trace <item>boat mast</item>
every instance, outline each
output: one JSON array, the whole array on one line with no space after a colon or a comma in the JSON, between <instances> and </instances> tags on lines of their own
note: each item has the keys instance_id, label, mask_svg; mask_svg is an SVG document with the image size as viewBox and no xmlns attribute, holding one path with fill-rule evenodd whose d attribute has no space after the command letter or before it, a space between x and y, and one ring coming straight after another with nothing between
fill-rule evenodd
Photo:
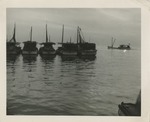
<instances>
[{"instance_id":1,"label":"boat mast","mask_svg":"<svg viewBox=\"0 0 150 122\"><path fill-rule=\"evenodd\" d=\"M116 39L113 40L113 45L112 45L113 47Z\"/></svg>"},{"instance_id":2,"label":"boat mast","mask_svg":"<svg viewBox=\"0 0 150 122\"><path fill-rule=\"evenodd\" d=\"M78 28L80 27L77 27L77 45L78 43Z\"/></svg>"},{"instance_id":3,"label":"boat mast","mask_svg":"<svg viewBox=\"0 0 150 122\"><path fill-rule=\"evenodd\" d=\"M71 36L70 38L70 44L71 42Z\"/></svg>"},{"instance_id":4,"label":"boat mast","mask_svg":"<svg viewBox=\"0 0 150 122\"><path fill-rule=\"evenodd\" d=\"M48 42L48 38L47 31L47 23L46 25L46 44Z\"/></svg>"},{"instance_id":5,"label":"boat mast","mask_svg":"<svg viewBox=\"0 0 150 122\"><path fill-rule=\"evenodd\" d=\"M81 33L81 29L80 26L78 32L79 30L79 42L80 44L82 40Z\"/></svg>"},{"instance_id":6,"label":"boat mast","mask_svg":"<svg viewBox=\"0 0 150 122\"><path fill-rule=\"evenodd\" d=\"M32 25L31 28L30 37L30 41L32 41Z\"/></svg>"},{"instance_id":7,"label":"boat mast","mask_svg":"<svg viewBox=\"0 0 150 122\"><path fill-rule=\"evenodd\" d=\"M49 43L50 41L50 34L49 36Z\"/></svg>"},{"instance_id":8,"label":"boat mast","mask_svg":"<svg viewBox=\"0 0 150 122\"><path fill-rule=\"evenodd\" d=\"M14 31L12 39L11 38L10 42L13 40L16 44L15 32L16 34L16 24L14 24Z\"/></svg>"},{"instance_id":9,"label":"boat mast","mask_svg":"<svg viewBox=\"0 0 150 122\"><path fill-rule=\"evenodd\" d=\"M62 43L63 45L64 33L64 26L63 24L62 33Z\"/></svg>"},{"instance_id":10,"label":"boat mast","mask_svg":"<svg viewBox=\"0 0 150 122\"><path fill-rule=\"evenodd\" d=\"M113 36L111 42L111 47L113 47Z\"/></svg>"},{"instance_id":11,"label":"boat mast","mask_svg":"<svg viewBox=\"0 0 150 122\"><path fill-rule=\"evenodd\" d=\"M13 37L15 44L16 42L15 36L16 30L16 24L14 24L14 33Z\"/></svg>"}]
</instances>

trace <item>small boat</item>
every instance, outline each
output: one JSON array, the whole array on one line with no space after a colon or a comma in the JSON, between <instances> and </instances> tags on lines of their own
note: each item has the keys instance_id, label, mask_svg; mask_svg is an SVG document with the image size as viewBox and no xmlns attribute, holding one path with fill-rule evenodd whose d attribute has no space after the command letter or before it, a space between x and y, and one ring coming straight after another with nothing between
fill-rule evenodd
<instances>
[{"instance_id":1,"label":"small boat","mask_svg":"<svg viewBox=\"0 0 150 122\"><path fill-rule=\"evenodd\" d=\"M78 55L81 56L95 56L97 52L96 48L96 44L94 43L85 42L85 41L82 35L81 34L81 28L78 27L77 30L77 37L78 51Z\"/></svg>"},{"instance_id":2,"label":"small boat","mask_svg":"<svg viewBox=\"0 0 150 122\"><path fill-rule=\"evenodd\" d=\"M10 41L7 42L7 55L16 55L21 53L21 47L20 47L18 42L16 42L15 34L16 32L16 25L14 25L14 31L13 36Z\"/></svg>"},{"instance_id":3,"label":"small boat","mask_svg":"<svg viewBox=\"0 0 150 122\"><path fill-rule=\"evenodd\" d=\"M39 49L39 54L42 55L55 55L56 53L55 48L54 50L53 45L56 44L50 41L50 35L49 38L49 42L48 39L47 28L47 24L46 26L46 42L41 43L41 45L42 45L44 46Z\"/></svg>"},{"instance_id":4,"label":"small boat","mask_svg":"<svg viewBox=\"0 0 150 122\"><path fill-rule=\"evenodd\" d=\"M63 24L62 33L62 42L58 44L61 44L63 46L59 47L58 47L57 51L56 51L58 55L67 56L77 56L78 52L78 46L76 43L72 43L71 40L71 39L70 37L70 42L66 42L66 43L63 42L64 38L64 26Z\"/></svg>"},{"instance_id":5,"label":"small boat","mask_svg":"<svg viewBox=\"0 0 150 122\"><path fill-rule=\"evenodd\" d=\"M130 43L127 45L121 45L118 47L114 47L114 44L116 39L112 39L114 38L112 36L111 45L112 46L108 46L108 49L113 49L126 50L130 50L130 48L131 50Z\"/></svg>"},{"instance_id":6,"label":"small boat","mask_svg":"<svg viewBox=\"0 0 150 122\"><path fill-rule=\"evenodd\" d=\"M137 99L136 103L125 103L123 102L117 106L119 107L118 114L121 116L141 116L141 92L140 92Z\"/></svg>"},{"instance_id":7,"label":"small boat","mask_svg":"<svg viewBox=\"0 0 150 122\"><path fill-rule=\"evenodd\" d=\"M22 52L23 55L37 55L38 53L38 48L36 46L37 42L36 41L32 41L32 28L31 26L30 39L31 40L23 42L24 44L24 46Z\"/></svg>"}]
</instances>

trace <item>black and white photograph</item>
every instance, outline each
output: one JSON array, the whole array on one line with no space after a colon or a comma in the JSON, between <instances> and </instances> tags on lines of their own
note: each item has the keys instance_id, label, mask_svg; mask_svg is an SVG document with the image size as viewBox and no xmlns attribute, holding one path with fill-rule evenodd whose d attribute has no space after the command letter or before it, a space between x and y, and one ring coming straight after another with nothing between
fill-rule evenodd
<instances>
[{"instance_id":1,"label":"black and white photograph","mask_svg":"<svg viewBox=\"0 0 150 122\"><path fill-rule=\"evenodd\" d=\"M141 8L6 8L6 81L6 115L43 115L72 116L141 116Z\"/></svg>"}]
</instances>

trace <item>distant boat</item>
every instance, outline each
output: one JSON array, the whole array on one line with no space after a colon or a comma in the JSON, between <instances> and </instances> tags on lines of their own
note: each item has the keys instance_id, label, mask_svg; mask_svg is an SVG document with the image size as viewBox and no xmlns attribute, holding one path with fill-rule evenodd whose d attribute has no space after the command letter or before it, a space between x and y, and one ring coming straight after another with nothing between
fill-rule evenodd
<instances>
[{"instance_id":1,"label":"distant boat","mask_svg":"<svg viewBox=\"0 0 150 122\"><path fill-rule=\"evenodd\" d=\"M78 27L77 30L77 37L78 51L78 55L81 56L95 56L97 52L96 48L96 44L94 43L85 42L85 41L82 35L81 34L81 28Z\"/></svg>"},{"instance_id":2,"label":"distant boat","mask_svg":"<svg viewBox=\"0 0 150 122\"><path fill-rule=\"evenodd\" d=\"M7 42L7 55L16 55L21 53L21 47L20 47L18 42L16 42L15 34L16 32L16 26L14 23L14 31L13 36L10 41Z\"/></svg>"},{"instance_id":3,"label":"distant boat","mask_svg":"<svg viewBox=\"0 0 150 122\"><path fill-rule=\"evenodd\" d=\"M36 41L32 41L32 28L31 26L30 39L31 40L23 42L24 44L24 46L22 52L23 55L37 55L38 53L38 48L36 46L37 42Z\"/></svg>"},{"instance_id":4,"label":"distant boat","mask_svg":"<svg viewBox=\"0 0 150 122\"><path fill-rule=\"evenodd\" d=\"M64 38L64 26L63 24L62 33L62 42L58 44L61 44L63 46L59 47L58 47L57 51L56 51L58 55L67 56L77 56L78 52L77 54L78 50L78 46L77 43L73 43L72 44L71 39L70 37L70 42L64 42L66 43L63 42Z\"/></svg>"},{"instance_id":5,"label":"distant boat","mask_svg":"<svg viewBox=\"0 0 150 122\"><path fill-rule=\"evenodd\" d=\"M50 35L49 38L49 42L48 39L47 28L47 24L46 26L46 42L41 43L41 45L42 45L44 46L39 49L39 54L42 55L55 55L56 53L55 48L54 50L53 45L56 43L50 42Z\"/></svg>"},{"instance_id":6,"label":"distant boat","mask_svg":"<svg viewBox=\"0 0 150 122\"><path fill-rule=\"evenodd\" d=\"M108 46L108 49L115 49L126 50L130 50L130 48L131 50L130 43L127 45L125 45L123 44L118 47L114 47L114 44L116 39L114 39L112 38L111 42L111 46Z\"/></svg>"},{"instance_id":7,"label":"distant boat","mask_svg":"<svg viewBox=\"0 0 150 122\"><path fill-rule=\"evenodd\" d=\"M118 114L121 116L141 116L141 92L140 92L137 99L136 103L125 103L123 102L117 106L119 107Z\"/></svg>"}]
</instances>

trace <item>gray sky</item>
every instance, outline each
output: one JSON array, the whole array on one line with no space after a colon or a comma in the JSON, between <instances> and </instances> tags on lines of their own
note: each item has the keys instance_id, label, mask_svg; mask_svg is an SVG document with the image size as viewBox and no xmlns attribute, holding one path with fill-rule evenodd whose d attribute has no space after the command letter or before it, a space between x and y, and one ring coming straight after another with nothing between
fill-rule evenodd
<instances>
[{"instance_id":1,"label":"gray sky","mask_svg":"<svg viewBox=\"0 0 150 122\"><path fill-rule=\"evenodd\" d=\"M7 38L10 39L12 35L14 23L16 23L16 41L21 42L29 40L29 33L31 25L33 28L33 40L39 42L41 42L45 41L45 26L47 22L48 28L48 33L49 33L51 37L51 41L56 42L60 42L61 40L62 26L64 23L65 29L65 37L64 41L69 41L71 36L72 40L72 41L76 41L76 36L77 26L80 26L82 30L85 40L88 41L96 43L98 45L106 46L110 45L111 37L112 37L116 38L116 42L115 45L117 46L120 44L127 44L130 42L132 46L136 47L140 47L141 41L141 10L137 8L103 8L105 9L99 8L67 8L35 8L7 8Z\"/></svg>"}]
</instances>

